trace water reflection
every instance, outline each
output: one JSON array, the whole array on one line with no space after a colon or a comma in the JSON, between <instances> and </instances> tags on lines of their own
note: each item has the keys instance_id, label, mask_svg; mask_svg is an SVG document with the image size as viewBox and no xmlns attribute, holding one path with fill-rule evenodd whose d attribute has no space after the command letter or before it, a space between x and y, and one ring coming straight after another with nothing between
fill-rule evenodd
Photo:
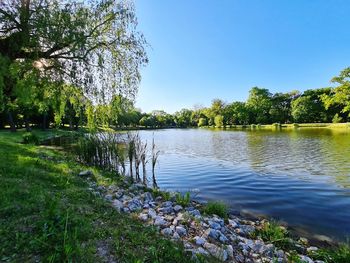
<instances>
[{"instance_id":1,"label":"water reflection","mask_svg":"<svg viewBox=\"0 0 350 263\"><path fill-rule=\"evenodd\" d=\"M173 129L174 130L140 131L141 138L151 142L154 133L155 142L161 153L156 169L157 183L162 188L184 191L195 188L200 190L198 199L220 199L225 201L235 209L240 209L251 213L272 216L317 234L329 235L340 239L350 234L350 163L350 132L326 129L314 129L270 131L263 130L249 131L190 129L185 130Z\"/></svg>"}]
</instances>

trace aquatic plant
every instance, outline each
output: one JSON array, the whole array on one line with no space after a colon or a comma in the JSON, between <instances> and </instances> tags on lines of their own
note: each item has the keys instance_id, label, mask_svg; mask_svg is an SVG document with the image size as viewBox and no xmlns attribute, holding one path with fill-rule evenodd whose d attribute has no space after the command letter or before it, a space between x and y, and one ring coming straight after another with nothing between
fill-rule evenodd
<instances>
[{"instance_id":1,"label":"aquatic plant","mask_svg":"<svg viewBox=\"0 0 350 263\"><path fill-rule=\"evenodd\" d=\"M79 138L78 144L76 148L77 155L79 160L84 163L90 165L96 166L108 171L119 173L119 169L124 161L125 157L120 157L124 154L120 146L121 142L120 136L116 133L112 132L103 132L105 133L93 134L89 134L83 137Z\"/></svg>"},{"instance_id":2,"label":"aquatic plant","mask_svg":"<svg viewBox=\"0 0 350 263\"><path fill-rule=\"evenodd\" d=\"M156 188L158 187L156 182L155 171L155 166L158 160L159 154L160 156L160 151L156 149L155 141L153 136L152 143L152 155L151 159L152 163L152 175L153 187Z\"/></svg>"}]
</instances>

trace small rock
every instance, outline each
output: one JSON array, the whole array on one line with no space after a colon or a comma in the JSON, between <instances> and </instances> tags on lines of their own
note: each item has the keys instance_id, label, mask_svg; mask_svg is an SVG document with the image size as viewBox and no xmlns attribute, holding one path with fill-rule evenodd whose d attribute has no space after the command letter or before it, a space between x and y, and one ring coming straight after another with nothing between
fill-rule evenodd
<instances>
[{"instance_id":1,"label":"small rock","mask_svg":"<svg viewBox=\"0 0 350 263\"><path fill-rule=\"evenodd\" d=\"M165 236L170 236L174 233L173 232L170 228L165 228L161 230L161 233Z\"/></svg>"},{"instance_id":2,"label":"small rock","mask_svg":"<svg viewBox=\"0 0 350 263\"><path fill-rule=\"evenodd\" d=\"M190 214L196 217L200 217L201 215L200 211L196 209L195 209L191 211L189 211L189 215Z\"/></svg>"},{"instance_id":3,"label":"small rock","mask_svg":"<svg viewBox=\"0 0 350 263\"><path fill-rule=\"evenodd\" d=\"M119 191L115 193L115 198L120 199L122 197L124 193L121 191Z\"/></svg>"},{"instance_id":4,"label":"small rock","mask_svg":"<svg viewBox=\"0 0 350 263\"><path fill-rule=\"evenodd\" d=\"M144 195L144 201L146 202L153 201L153 197L151 193L149 192L145 192Z\"/></svg>"},{"instance_id":5,"label":"small rock","mask_svg":"<svg viewBox=\"0 0 350 263\"><path fill-rule=\"evenodd\" d=\"M151 208L148 210L148 216L153 219L155 219L157 216L157 214L155 210Z\"/></svg>"},{"instance_id":6,"label":"small rock","mask_svg":"<svg viewBox=\"0 0 350 263\"><path fill-rule=\"evenodd\" d=\"M187 230L185 228L180 226L176 226L176 228L175 228L177 233L181 236L183 236L187 235Z\"/></svg>"},{"instance_id":7,"label":"small rock","mask_svg":"<svg viewBox=\"0 0 350 263\"><path fill-rule=\"evenodd\" d=\"M314 263L314 261L309 257L304 255L300 255L300 260L303 262L310 263Z\"/></svg>"},{"instance_id":8,"label":"small rock","mask_svg":"<svg viewBox=\"0 0 350 263\"><path fill-rule=\"evenodd\" d=\"M276 256L279 258L284 258L285 256L285 254L283 250L277 250L276 252Z\"/></svg>"},{"instance_id":9,"label":"small rock","mask_svg":"<svg viewBox=\"0 0 350 263\"><path fill-rule=\"evenodd\" d=\"M173 212L173 208L170 206L166 206L168 207L163 207L158 209L158 211L163 213L166 214L171 214Z\"/></svg>"},{"instance_id":10,"label":"small rock","mask_svg":"<svg viewBox=\"0 0 350 263\"><path fill-rule=\"evenodd\" d=\"M198 247L195 251L196 254L204 255L208 256L206 255L209 255L208 251L207 251L203 248L202 247Z\"/></svg>"},{"instance_id":11,"label":"small rock","mask_svg":"<svg viewBox=\"0 0 350 263\"><path fill-rule=\"evenodd\" d=\"M227 251L213 244L207 242L204 244L204 248L207 249L210 254L215 257L223 261L226 261L228 259L228 255Z\"/></svg>"},{"instance_id":12,"label":"small rock","mask_svg":"<svg viewBox=\"0 0 350 263\"><path fill-rule=\"evenodd\" d=\"M82 171L77 175L83 177L88 177L93 175L93 172L89 170L85 170L87 171Z\"/></svg>"},{"instance_id":13,"label":"small rock","mask_svg":"<svg viewBox=\"0 0 350 263\"><path fill-rule=\"evenodd\" d=\"M155 199L156 202L158 202L162 201L163 198L161 196L157 196Z\"/></svg>"},{"instance_id":14,"label":"small rock","mask_svg":"<svg viewBox=\"0 0 350 263\"><path fill-rule=\"evenodd\" d=\"M226 250L228 254L229 259L230 258L233 258L234 254L233 246L231 245L227 245Z\"/></svg>"},{"instance_id":15,"label":"small rock","mask_svg":"<svg viewBox=\"0 0 350 263\"><path fill-rule=\"evenodd\" d=\"M176 205L175 207L174 205L174 210L176 213L182 210L184 208L180 205Z\"/></svg>"},{"instance_id":16,"label":"small rock","mask_svg":"<svg viewBox=\"0 0 350 263\"><path fill-rule=\"evenodd\" d=\"M167 202L163 202L161 205L161 207L172 207L173 203L170 201L165 201Z\"/></svg>"},{"instance_id":17,"label":"small rock","mask_svg":"<svg viewBox=\"0 0 350 263\"><path fill-rule=\"evenodd\" d=\"M119 213L123 207L123 203L120 201L116 199L113 201L113 205L117 210Z\"/></svg>"},{"instance_id":18,"label":"small rock","mask_svg":"<svg viewBox=\"0 0 350 263\"><path fill-rule=\"evenodd\" d=\"M138 217L141 221L145 222L148 221L148 215L143 213L141 213Z\"/></svg>"},{"instance_id":19,"label":"small rock","mask_svg":"<svg viewBox=\"0 0 350 263\"><path fill-rule=\"evenodd\" d=\"M184 243L184 248L186 249L190 249L194 247L189 243L187 242Z\"/></svg>"},{"instance_id":20,"label":"small rock","mask_svg":"<svg viewBox=\"0 0 350 263\"><path fill-rule=\"evenodd\" d=\"M221 229L221 225L219 223L212 221L208 221L209 227L213 229L217 230Z\"/></svg>"},{"instance_id":21,"label":"small rock","mask_svg":"<svg viewBox=\"0 0 350 263\"><path fill-rule=\"evenodd\" d=\"M209 230L208 228L205 232L205 236L212 238L216 240L219 236L219 231L214 229L209 228Z\"/></svg>"},{"instance_id":22,"label":"small rock","mask_svg":"<svg viewBox=\"0 0 350 263\"><path fill-rule=\"evenodd\" d=\"M180 236L176 231L173 236L174 239L176 240L180 239Z\"/></svg>"},{"instance_id":23,"label":"small rock","mask_svg":"<svg viewBox=\"0 0 350 263\"><path fill-rule=\"evenodd\" d=\"M130 209L127 207L125 207L121 210L126 213L130 213Z\"/></svg>"},{"instance_id":24,"label":"small rock","mask_svg":"<svg viewBox=\"0 0 350 263\"><path fill-rule=\"evenodd\" d=\"M229 225L233 228L238 228L239 226L239 224L234 220L229 219L228 222L229 220Z\"/></svg>"},{"instance_id":25,"label":"small rock","mask_svg":"<svg viewBox=\"0 0 350 263\"><path fill-rule=\"evenodd\" d=\"M206 239L198 236L194 237L194 238L196 245L201 246L206 242L207 242Z\"/></svg>"},{"instance_id":26,"label":"small rock","mask_svg":"<svg viewBox=\"0 0 350 263\"><path fill-rule=\"evenodd\" d=\"M219 237L219 241L222 243L227 243L229 241L227 237L220 232L221 233Z\"/></svg>"},{"instance_id":27,"label":"small rock","mask_svg":"<svg viewBox=\"0 0 350 263\"><path fill-rule=\"evenodd\" d=\"M155 226L161 226L161 227L166 225L167 224L167 220L166 222L163 217L157 216L156 217L154 223Z\"/></svg>"},{"instance_id":28,"label":"small rock","mask_svg":"<svg viewBox=\"0 0 350 263\"><path fill-rule=\"evenodd\" d=\"M106 200L110 202L114 199L113 198L112 195L108 194L109 195L105 195L105 200Z\"/></svg>"},{"instance_id":29,"label":"small rock","mask_svg":"<svg viewBox=\"0 0 350 263\"><path fill-rule=\"evenodd\" d=\"M256 229L252 226L248 225L241 225L240 227L235 230L240 234L244 236L248 236L254 232L255 230Z\"/></svg>"}]
</instances>

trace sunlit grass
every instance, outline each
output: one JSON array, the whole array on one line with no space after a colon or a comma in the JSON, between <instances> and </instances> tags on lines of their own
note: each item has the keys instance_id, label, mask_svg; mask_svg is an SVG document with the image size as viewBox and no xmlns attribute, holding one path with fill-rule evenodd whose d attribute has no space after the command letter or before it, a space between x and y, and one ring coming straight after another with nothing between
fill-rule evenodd
<instances>
[{"instance_id":1,"label":"sunlit grass","mask_svg":"<svg viewBox=\"0 0 350 263\"><path fill-rule=\"evenodd\" d=\"M12 133L0 131L0 262L99 262L107 260L97 254L98 248L102 247L111 258L118 262L191 262L190 257L186 254L181 246L161 237L155 229L144 226L138 221L118 212L105 202L103 198L95 195L87 189L88 185L85 180L77 176L80 171L89 169L93 171L98 184L107 186L119 183L119 178L113 174L101 171L96 168L89 168L76 162L73 156L56 148L21 143L23 131ZM64 133L58 131L45 132L37 131L38 137L42 139Z\"/></svg>"}]
</instances>

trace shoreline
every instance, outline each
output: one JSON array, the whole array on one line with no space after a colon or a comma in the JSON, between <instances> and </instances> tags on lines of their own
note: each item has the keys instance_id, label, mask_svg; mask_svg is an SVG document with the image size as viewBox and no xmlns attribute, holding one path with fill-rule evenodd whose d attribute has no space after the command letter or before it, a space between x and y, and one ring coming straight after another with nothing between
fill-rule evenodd
<instances>
[{"instance_id":1,"label":"shoreline","mask_svg":"<svg viewBox=\"0 0 350 263\"><path fill-rule=\"evenodd\" d=\"M179 205L176 199L176 193L171 192L159 191L166 194L154 195L154 190L140 183L132 183L127 175L123 180L123 187L112 185L104 187L98 186L91 180L92 172L88 170L79 174L91 182L89 190L101 196L119 212L128 214L132 217L137 218L147 226L155 226L162 235L174 241L183 243L185 250L192 253L192 257L201 256L212 256L224 262L293 262L298 259L302 262L310 262L321 263L325 261L311 259L313 254L320 249L313 241L304 237L289 235L285 237L291 248L284 249L272 241L265 240L258 234L266 225L271 224L269 220L258 218L248 218L242 214L238 215L228 214L227 218L203 212L205 205L194 200L189 201L188 206ZM284 231L289 232L284 226L277 226Z\"/></svg>"}]
</instances>

